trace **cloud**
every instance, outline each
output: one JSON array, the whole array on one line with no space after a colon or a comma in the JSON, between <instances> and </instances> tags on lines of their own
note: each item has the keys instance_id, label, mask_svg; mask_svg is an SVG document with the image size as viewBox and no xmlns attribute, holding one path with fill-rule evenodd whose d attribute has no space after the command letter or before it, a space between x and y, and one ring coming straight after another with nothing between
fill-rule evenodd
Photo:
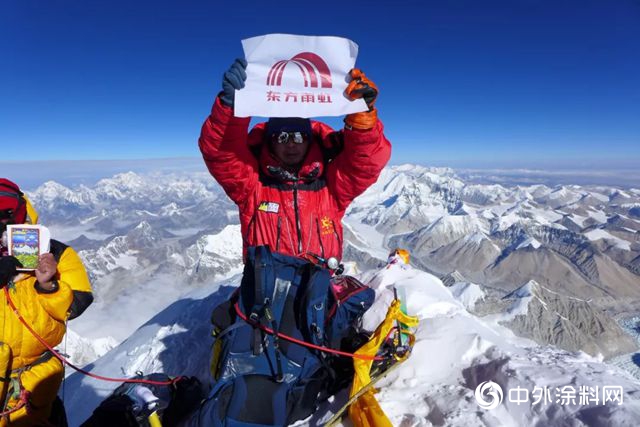
<instances>
[{"instance_id":1,"label":"cloud","mask_svg":"<svg viewBox=\"0 0 640 427\"><path fill-rule=\"evenodd\" d=\"M627 188L631 187L640 188L640 178L635 169L613 169L609 170L575 169L546 170L536 169L455 169L456 174L466 181L481 184L524 185L544 184L549 186L560 185L598 185L617 186Z\"/></svg>"},{"instance_id":2,"label":"cloud","mask_svg":"<svg viewBox=\"0 0 640 427\"><path fill-rule=\"evenodd\" d=\"M161 172L171 173L180 172L207 172L203 161L199 158L166 158L164 159L147 159L107 160L69 160L0 162L0 167L3 177L9 178L26 190L34 189L46 181L52 180L65 185L76 185L80 184L91 185L101 179L111 177L115 174L132 171L138 173Z\"/></svg>"},{"instance_id":3,"label":"cloud","mask_svg":"<svg viewBox=\"0 0 640 427\"><path fill-rule=\"evenodd\" d=\"M65 185L92 185L101 179L111 177L116 174L131 171L138 173L160 173L199 172L208 173L203 161L199 158L163 158L165 159L111 160L73 160L0 162L3 177L13 180L26 190L32 190L50 179ZM455 168L456 175L468 182L484 184L521 185L543 184L550 186L562 184L589 185L603 185L640 188L640 177L635 168L621 168L593 169L589 167L579 169L559 168L551 169L521 168Z\"/></svg>"}]
</instances>

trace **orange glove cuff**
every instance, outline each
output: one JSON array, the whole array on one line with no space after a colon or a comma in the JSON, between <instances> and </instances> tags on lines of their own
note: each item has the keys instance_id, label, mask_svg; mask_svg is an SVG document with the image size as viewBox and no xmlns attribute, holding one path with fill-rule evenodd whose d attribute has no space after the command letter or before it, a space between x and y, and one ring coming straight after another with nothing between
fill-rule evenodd
<instances>
[{"instance_id":1,"label":"orange glove cuff","mask_svg":"<svg viewBox=\"0 0 640 427\"><path fill-rule=\"evenodd\" d=\"M366 130L372 129L375 125L377 121L377 109L374 109L370 111L364 112L353 113L346 116L344 120L345 124L353 129Z\"/></svg>"}]
</instances>

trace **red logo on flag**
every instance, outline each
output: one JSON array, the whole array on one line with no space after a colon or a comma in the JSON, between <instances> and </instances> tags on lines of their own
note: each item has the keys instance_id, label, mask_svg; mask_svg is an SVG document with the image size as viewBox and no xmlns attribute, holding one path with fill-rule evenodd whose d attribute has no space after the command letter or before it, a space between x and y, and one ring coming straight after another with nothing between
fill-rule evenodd
<instances>
[{"instance_id":1,"label":"red logo on flag","mask_svg":"<svg viewBox=\"0 0 640 427\"><path fill-rule=\"evenodd\" d=\"M316 54L311 52L302 52L287 60L281 60L275 63L271 68L267 77L267 85L272 86L281 86L283 74L287 65L291 63L295 64L301 72L304 80L304 86L316 88L318 87L327 88L332 88L331 75L329 68L324 60Z\"/></svg>"}]
</instances>

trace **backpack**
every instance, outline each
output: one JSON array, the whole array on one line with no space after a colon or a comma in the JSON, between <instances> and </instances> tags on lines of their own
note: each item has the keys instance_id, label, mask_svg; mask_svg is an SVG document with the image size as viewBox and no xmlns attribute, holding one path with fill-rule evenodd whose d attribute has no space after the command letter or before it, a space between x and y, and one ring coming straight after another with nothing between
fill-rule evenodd
<instances>
[{"instance_id":1,"label":"backpack","mask_svg":"<svg viewBox=\"0 0 640 427\"><path fill-rule=\"evenodd\" d=\"M239 290L227 301L216 308L212 315L215 339L211 370L216 381L197 418L201 426L225 426L242 427L287 425L312 415L319 401L328 397L332 385L337 379L334 364L336 357L328 353L284 339L283 335L317 346L327 347L330 343L348 342L347 335L358 327L358 322L364 312L373 302L374 292L363 285L350 295L358 300L352 304L338 304L340 296L331 290L330 271L300 258L271 252L267 246L249 247L243 276ZM353 376L352 369L347 381Z\"/></svg>"}]
</instances>

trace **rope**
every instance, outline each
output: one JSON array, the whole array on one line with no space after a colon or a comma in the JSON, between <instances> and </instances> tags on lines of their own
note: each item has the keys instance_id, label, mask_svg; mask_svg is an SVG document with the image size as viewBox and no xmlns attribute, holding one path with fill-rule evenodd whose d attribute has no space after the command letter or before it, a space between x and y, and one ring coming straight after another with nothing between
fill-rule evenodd
<instances>
[{"instance_id":1,"label":"rope","mask_svg":"<svg viewBox=\"0 0 640 427\"><path fill-rule=\"evenodd\" d=\"M239 317L249 324L255 327L256 326L271 335L275 335L281 338L299 345L303 346L324 352L330 353L346 357L356 358L364 360L368 360L381 361L386 359L380 356L361 355L342 351L326 347L315 345L311 343L297 339L285 334L278 332L276 335L273 330L261 324L252 323L240 309L238 302L234 306Z\"/></svg>"},{"instance_id":2,"label":"rope","mask_svg":"<svg viewBox=\"0 0 640 427\"><path fill-rule=\"evenodd\" d=\"M94 374L75 365L62 356L39 335L27 322L21 315L11 299L6 286L4 289L5 296L9 305L20 321L38 341L50 351L58 359L64 364L81 373L92 378L108 382L129 383L135 383L153 385L173 385L179 381L184 377L180 376L176 377L169 381L158 381L142 379L113 378Z\"/></svg>"},{"instance_id":3,"label":"rope","mask_svg":"<svg viewBox=\"0 0 640 427\"><path fill-rule=\"evenodd\" d=\"M62 387L62 400L64 403L66 396L66 372L67 371L63 372ZM64 354L67 355L68 347L67 345L68 335L69 334L65 333L64 340ZM68 320L69 319L65 320L65 331L69 330L68 329Z\"/></svg>"},{"instance_id":4,"label":"rope","mask_svg":"<svg viewBox=\"0 0 640 427\"><path fill-rule=\"evenodd\" d=\"M29 392L23 389L20 393L20 397L18 401L18 404L13 408L9 410L2 412L0 412L0 418L7 416L20 410L24 407L28 407L29 396Z\"/></svg>"}]
</instances>

